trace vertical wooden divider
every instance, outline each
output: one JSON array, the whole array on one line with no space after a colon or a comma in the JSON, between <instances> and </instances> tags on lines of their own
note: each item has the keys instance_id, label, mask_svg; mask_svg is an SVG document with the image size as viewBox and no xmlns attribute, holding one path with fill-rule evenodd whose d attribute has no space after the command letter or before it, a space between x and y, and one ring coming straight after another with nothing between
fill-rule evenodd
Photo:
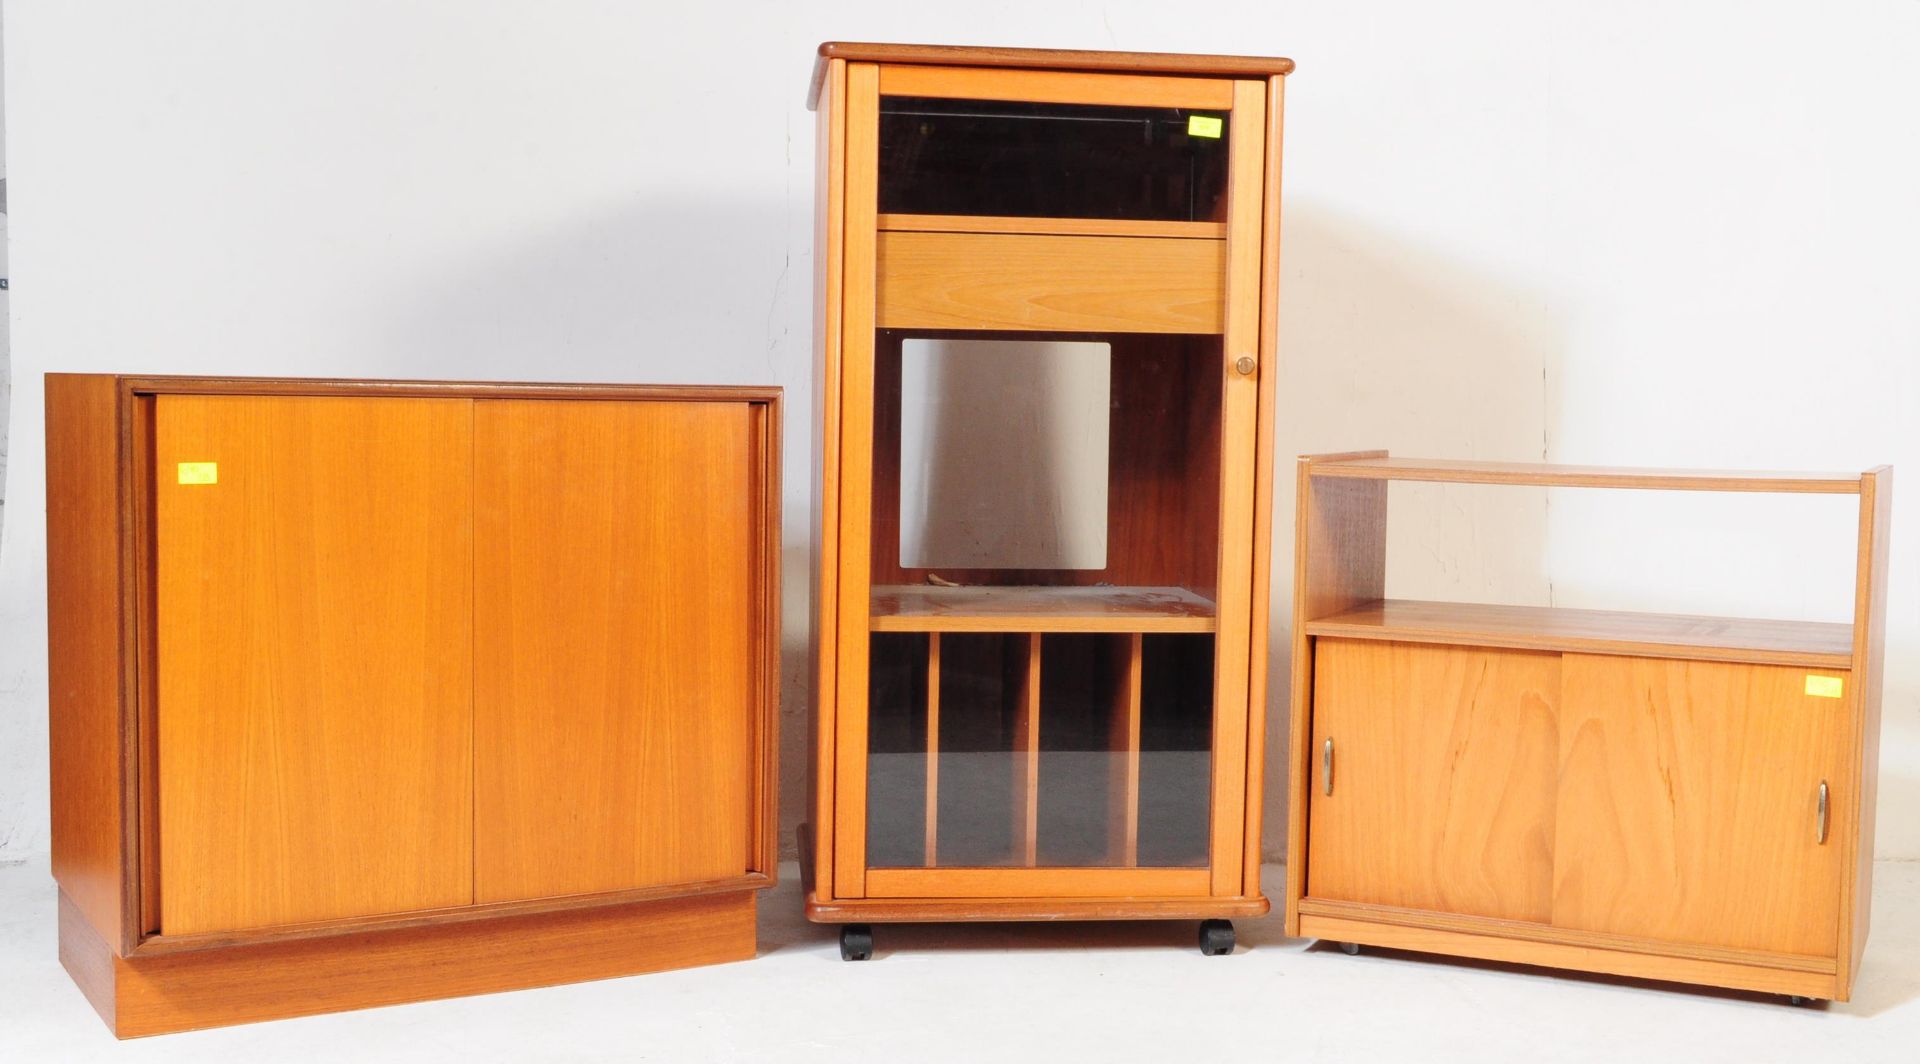
<instances>
[{"instance_id":1,"label":"vertical wooden divider","mask_svg":"<svg viewBox=\"0 0 1920 1064\"><path fill-rule=\"evenodd\" d=\"M1016 845L1026 868L1038 865L1037 843L1038 783L1039 772L1041 635L1036 632L1027 634L1027 649L1022 677L1017 690L1013 751L1016 756L1015 771L1013 775L1013 830Z\"/></svg>"},{"instance_id":2,"label":"vertical wooden divider","mask_svg":"<svg viewBox=\"0 0 1920 1064\"><path fill-rule=\"evenodd\" d=\"M928 652L926 710L926 769L924 863L928 868L937 866L938 777L939 761L941 662L941 633L933 632L928 634Z\"/></svg>"},{"instance_id":3,"label":"vertical wooden divider","mask_svg":"<svg viewBox=\"0 0 1920 1064\"><path fill-rule=\"evenodd\" d=\"M1138 863L1138 843L1143 635L1137 632L1125 635L1126 657L1120 683L1115 692L1110 721L1109 750L1113 752L1108 789L1109 863L1122 867L1136 867Z\"/></svg>"}]
</instances>

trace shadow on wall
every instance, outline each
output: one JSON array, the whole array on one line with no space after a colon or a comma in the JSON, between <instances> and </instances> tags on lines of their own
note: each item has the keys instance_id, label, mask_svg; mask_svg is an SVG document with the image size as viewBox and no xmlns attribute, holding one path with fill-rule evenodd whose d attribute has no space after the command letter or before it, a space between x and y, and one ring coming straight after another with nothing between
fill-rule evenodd
<instances>
[{"instance_id":1,"label":"shadow on wall","mask_svg":"<svg viewBox=\"0 0 1920 1064\"><path fill-rule=\"evenodd\" d=\"M1284 859L1288 810L1287 776L1295 497L1293 460L1297 455L1383 448L1400 455L1464 459L1543 460L1548 398L1543 374L1563 343L1563 330L1542 292L1488 270L1445 257L1414 234L1389 232L1363 219L1295 198L1287 204L1282 223L1278 387L1264 849L1268 860ZM1549 592L1545 566L1546 496L1544 489L1395 484L1390 491L1388 594L1403 597L1546 604Z\"/></svg>"}]
</instances>

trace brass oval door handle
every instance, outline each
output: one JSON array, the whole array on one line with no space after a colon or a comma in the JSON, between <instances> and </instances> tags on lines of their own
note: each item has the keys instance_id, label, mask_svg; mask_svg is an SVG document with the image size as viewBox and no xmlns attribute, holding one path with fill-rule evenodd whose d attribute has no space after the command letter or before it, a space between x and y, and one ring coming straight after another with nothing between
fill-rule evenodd
<instances>
[{"instance_id":1,"label":"brass oval door handle","mask_svg":"<svg viewBox=\"0 0 1920 1064\"><path fill-rule=\"evenodd\" d=\"M1323 776L1323 795L1331 796L1333 789L1333 765L1334 741L1329 737L1324 743L1322 772Z\"/></svg>"},{"instance_id":2,"label":"brass oval door handle","mask_svg":"<svg viewBox=\"0 0 1920 1064\"><path fill-rule=\"evenodd\" d=\"M1235 365L1236 370L1242 375L1246 375L1251 374L1256 367L1256 362L1252 357L1243 355L1236 360Z\"/></svg>"},{"instance_id":3,"label":"brass oval door handle","mask_svg":"<svg viewBox=\"0 0 1920 1064\"><path fill-rule=\"evenodd\" d=\"M1817 802L1817 808L1816 843L1824 845L1827 840L1829 829L1829 790L1827 781L1823 780L1819 783Z\"/></svg>"}]
</instances>

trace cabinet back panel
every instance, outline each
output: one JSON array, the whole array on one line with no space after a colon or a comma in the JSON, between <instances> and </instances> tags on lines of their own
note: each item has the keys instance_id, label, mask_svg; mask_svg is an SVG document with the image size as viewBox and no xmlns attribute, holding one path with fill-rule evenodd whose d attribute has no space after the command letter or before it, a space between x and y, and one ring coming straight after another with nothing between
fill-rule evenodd
<instances>
[{"instance_id":1,"label":"cabinet back panel","mask_svg":"<svg viewBox=\"0 0 1920 1064\"><path fill-rule=\"evenodd\" d=\"M476 894L484 902L609 891L743 875L750 864L755 728L755 466L751 407L722 403L483 400L476 402L474 461L479 473L475 528Z\"/></svg>"},{"instance_id":2,"label":"cabinet back panel","mask_svg":"<svg viewBox=\"0 0 1920 1064\"><path fill-rule=\"evenodd\" d=\"M1309 895L1318 898L1545 923L1550 915L1555 824L1556 707L1560 692L1560 659L1552 654L1323 638L1316 641L1314 716L1311 765ZM1324 749L1334 741L1332 794L1326 794Z\"/></svg>"},{"instance_id":3,"label":"cabinet back panel","mask_svg":"<svg viewBox=\"0 0 1920 1064\"><path fill-rule=\"evenodd\" d=\"M1838 830L1830 830L1824 844L1817 840L1818 785L1826 779L1836 807L1841 789L1852 785L1838 757L1847 701L1806 695L1805 668L1568 654L1564 660L1565 689L1560 737L1561 775L1554 885L1555 925L1680 942L1818 956L1835 956L1843 851Z\"/></svg>"},{"instance_id":4,"label":"cabinet back panel","mask_svg":"<svg viewBox=\"0 0 1920 1064\"><path fill-rule=\"evenodd\" d=\"M337 398L165 395L157 398L155 432L158 831L162 933L175 934L258 927L468 904L472 899L471 403L465 399Z\"/></svg>"}]
</instances>

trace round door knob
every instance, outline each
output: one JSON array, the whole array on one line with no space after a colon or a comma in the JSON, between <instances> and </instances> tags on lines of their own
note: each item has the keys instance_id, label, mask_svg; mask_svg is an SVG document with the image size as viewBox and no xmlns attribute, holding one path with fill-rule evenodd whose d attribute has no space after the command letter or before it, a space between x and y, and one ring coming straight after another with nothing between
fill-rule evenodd
<instances>
[{"instance_id":1,"label":"round door knob","mask_svg":"<svg viewBox=\"0 0 1920 1064\"><path fill-rule=\"evenodd\" d=\"M1252 373L1256 366L1255 360L1250 356L1241 356L1235 363L1235 367L1238 372L1243 375L1247 375Z\"/></svg>"}]
</instances>

